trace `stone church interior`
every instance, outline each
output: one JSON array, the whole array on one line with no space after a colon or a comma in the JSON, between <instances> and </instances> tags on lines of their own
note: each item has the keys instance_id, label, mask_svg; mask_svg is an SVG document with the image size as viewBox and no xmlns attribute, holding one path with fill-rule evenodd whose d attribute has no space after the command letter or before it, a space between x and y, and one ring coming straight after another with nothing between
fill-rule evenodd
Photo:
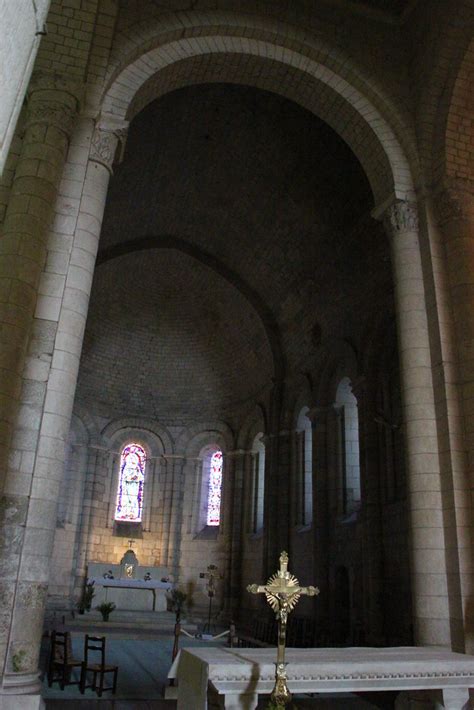
<instances>
[{"instance_id":1,"label":"stone church interior","mask_svg":"<svg viewBox=\"0 0 474 710\"><path fill-rule=\"evenodd\" d=\"M288 685L298 708L468 708L474 681L474 467L474 101L474 1L470 0L19 0L1 5L0 206L1 394L0 709L117 707L165 709L291 707L268 703L273 680L264 680L264 660L278 677L277 626L286 625ZM261 661L261 679L250 689L213 681L208 658ZM208 674L201 697L183 667L198 659ZM92 673L86 653L103 653L110 665ZM274 575L283 592L272 597L264 583ZM179 646L176 676L166 677Z\"/></svg>"}]
</instances>

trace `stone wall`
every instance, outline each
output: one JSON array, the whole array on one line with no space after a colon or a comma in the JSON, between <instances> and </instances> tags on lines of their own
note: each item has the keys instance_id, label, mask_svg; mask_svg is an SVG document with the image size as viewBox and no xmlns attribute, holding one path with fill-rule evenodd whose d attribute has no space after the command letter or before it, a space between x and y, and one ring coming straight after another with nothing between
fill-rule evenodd
<instances>
[{"instance_id":1,"label":"stone wall","mask_svg":"<svg viewBox=\"0 0 474 710\"><path fill-rule=\"evenodd\" d=\"M222 593L229 612L238 609L243 577L252 581L272 572L281 547L299 548L291 514L293 417L303 377L310 387L307 405L314 411L313 578L322 578L321 613L330 619L337 606L323 605L334 590L352 629L371 633L374 642L392 640L395 625L409 638L407 579L411 578L414 641L472 650L472 461L472 187L469 170L472 121L470 113L473 11L471 0L387 4L385 13L357 2L346 8L339 3L230 2L183 11L174 3L65 0L52 3L48 31L41 44L1 187L0 293L2 325L0 423L2 514L0 657L3 669L2 694L20 686L13 659L26 647L22 691L34 692L51 553L83 575L85 562L105 544L115 554L107 527L107 486L111 487L120 437L113 439L121 417L123 431L160 431L157 460L164 461L163 510L149 508L150 524L156 526L144 556L153 555L157 539L173 567L197 571L196 555L220 556L229 583ZM204 385L209 411L199 411L198 381L190 377L192 411L169 422L148 398L145 425L139 424L138 397L126 401L115 379L113 397L106 401L94 366L108 376L98 340L88 339L74 411L87 425L86 447L70 438L69 477L79 486L71 501L62 493L57 534L58 502L94 269L109 181L115 163L116 179L111 191L96 280L137 251L170 250L169 277L189 258L201 264L192 274L212 270L203 331L222 334L205 354L212 367ZM179 500L193 476L185 445L208 428L230 432L225 449L233 463L225 494L226 522L217 540L184 539ZM340 521L341 446L333 408L338 381L349 376L359 407L361 506L356 521ZM38 39L32 36L33 6L21 2L18 41L8 54L11 81L5 106L7 145L20 108ZM266 442L265 530L260 540L247 535L250 430L259 410ZM393 338L396 315L401 387L385 388L390 402L401 401L401 425L379 401L380 363ZM384 594L394 583L399 568L398 589L407 606L404 616L389 616ZM204 316L197 303L186 303L189 329L199 341L189 360L203 344L189 323ZM68 580L56 565L53 589L64 598ZM223 312L231 313L233 338L223 341ZM173 315L172 298L148 301ZM234 349L238 377L224 379ZM390 452L402 442L405 465ZM73 498L85 491L81 517ZM130 143L124 154L125 133L131 120ZM48 4L36 3L39 21ZM310 561L307 545L300 576ZM221 117L213 110L220 91ZM409 555L402 544L407 526ZM368 628L359 629L362 609Z\"/></svg>"}]
</instances>

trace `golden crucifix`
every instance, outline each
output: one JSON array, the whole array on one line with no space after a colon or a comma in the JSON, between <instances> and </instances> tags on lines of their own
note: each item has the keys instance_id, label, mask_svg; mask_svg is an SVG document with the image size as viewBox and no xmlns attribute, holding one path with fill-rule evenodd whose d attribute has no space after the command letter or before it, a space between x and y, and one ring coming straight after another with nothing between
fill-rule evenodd
<instances>
[{"instance_id":1,"label":"golden crucifix","mask_svg":"<svg viewBox=\"0 0 474 710\"><path fill-rule=\"evenodd\" d=\"M313 586L301 587L296 577L288 572L288 555L284 550L280 556L280 569L273 575L269 579L265 585L254 584L247 586L247 591L254 594L265 593L268 602L274 611L278 622L278 646L275 679L275 685L271 694L271 699L276 705L285 706L291 701L291 694L288 688L285 667L285 656L286 628L288 615L296 605L301 595L315 596L319 594L319 589Z\"/></svg>"}]
</instances>

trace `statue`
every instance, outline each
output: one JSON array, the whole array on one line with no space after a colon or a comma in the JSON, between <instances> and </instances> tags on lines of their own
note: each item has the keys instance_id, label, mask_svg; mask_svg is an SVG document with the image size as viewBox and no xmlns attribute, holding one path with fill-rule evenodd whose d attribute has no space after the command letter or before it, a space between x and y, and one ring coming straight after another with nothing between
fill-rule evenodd
<instances>
[{"instance_id":1,"label":"statue","mask_svg":"<svg viewBox=\"0 0 474 710\"><path fill-rule=\"evenodd\" d=\"M134 579L135 577L136 570L139 565L139 561L134 552L131 548L134 540L129 540L129 547L126 551L120 562L121 566L121 578Z\"/></svg>"}]
</instances>

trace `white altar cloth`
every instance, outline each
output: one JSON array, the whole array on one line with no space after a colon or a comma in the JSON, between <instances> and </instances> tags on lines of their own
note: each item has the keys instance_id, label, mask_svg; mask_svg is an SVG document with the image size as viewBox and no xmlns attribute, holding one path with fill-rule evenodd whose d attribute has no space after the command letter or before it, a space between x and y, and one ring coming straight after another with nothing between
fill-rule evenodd
<instances>
[{"instance_id":1,"label":"white altar cloth","mask_svg":"<svg viewBox=\"0 0 474 710\"><path fill-rule=\"evenodd\" d=\"M149 580L147 581L139 579L122 578L120 579L108 579L100 577L102 578L89 578L88 582L93 583L97 586L126 588L143 589L162 589L169 591L174 585L170 582L163 582L156 580Z\"/></svg>"},{"instance_id":2,"label":"white altar cloth","mask_svg":"<svg viewBox=\"0 0 474 710\"><path fill-rule=\"evenodd\" d=\"M87 582L93 582L96 589L95 603L99 604L104 601L110 601L115 603L118 609L131 610L142 610L165 611L167 607L166 596L166 592L172 589L173 585L171 582L163 582L153 579L149 580L124 578L118 579L108 579L101 577L90 577ZM146 595L140 595L141 590L150 592L152 596ZM135 593L138 589L138 595Z\"/></svg>"},{"instance_id":3,"label":"white altar cloth","mask_svg":"<svg viewBox=\"0 0 474 710\"><path fill-rule=\"evenodd\" d=\"M436 691L445 708L460 710L468 706L468 687L474 687L474 657L434 648L400 647L394 648L286 649L288 685L292 693L305 692L321 693L396 690L402 691L425 690ZM240 708L244 710L255 710L259 694L270 694L274 684L276 649L250 649L195 648L181 650L167 677L178 679L178 710L207 710L207 684L225 697L225 708Z\"/></svg>"}]
</instances>

